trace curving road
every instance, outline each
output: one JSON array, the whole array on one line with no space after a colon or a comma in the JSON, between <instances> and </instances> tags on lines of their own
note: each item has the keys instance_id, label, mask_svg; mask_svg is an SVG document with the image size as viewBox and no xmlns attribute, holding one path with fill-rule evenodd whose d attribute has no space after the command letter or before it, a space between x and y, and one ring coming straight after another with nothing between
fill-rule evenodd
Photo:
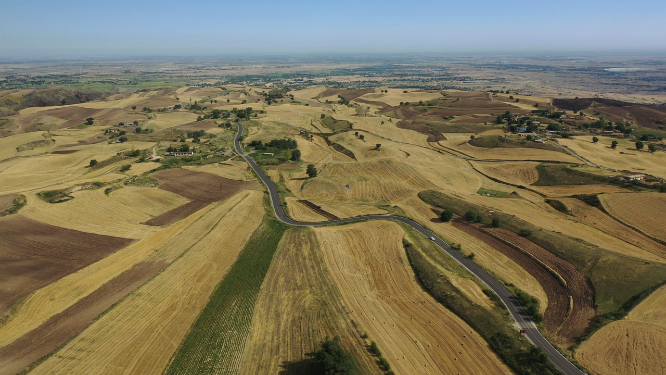
<instances>
[{"instance_id":1,"label":"curving road","mask_svg":"<svg viewBox=\"0 0 666 375\"><path fill-rule=\"evenodd\" d=\"M243 132L243 127L240 123L235 122L238 127L238 132L234 141L235 151L244 158L268 189L273 209L277 218L284 223L295 226L306 226L310 227L323 226L342 223L349 223L367 220L392 220L401 222L411 227L428 238L432 239L435 244L485 284L499 296L516 322L520 329L525 330L525 336L535 345L544 350L550 360L564 375L581 375L585 374L569 361L547 341L531 320L524 309L508 289L475 263L465 257L461 252L454 249L432 232L418 223L406 217L390 215L368 215L322 222L306 222L296 221L288 217L285 213L283 204L276 186L263 172L255 162L243 151L240 140Z\"/></svg>"}]
</instances>

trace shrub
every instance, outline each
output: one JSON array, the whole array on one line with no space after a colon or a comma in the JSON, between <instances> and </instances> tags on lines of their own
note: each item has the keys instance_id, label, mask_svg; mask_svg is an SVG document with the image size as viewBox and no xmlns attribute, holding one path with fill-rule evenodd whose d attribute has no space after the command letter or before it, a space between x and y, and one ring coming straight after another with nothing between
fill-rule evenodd
<instances>
[{"instance_id":1,"label":"shrub","mask_svg":"<svg viewBox=\"0 0 666 375\"><path fill-rule=\"evenodd\" d=\"M525 229L521 229L518 234L521 236L525 237L529 237L532 233L530 230Z\"/></svg>"},{"instance_id":2,"label":"shrub","mask_svg":"<svg viewBox=\"0 0 666 375\"><path fill-rule=\"evenodd\" d=\"M356 375L361 373L354 358L340 347L340 339L338 335L332 340L328 339L321 343L321 349L315 353L315 360L322 368L322 374L339 375Z\"/></svg>"},{"instance_id":3,"label":"shrub","mask_svg":"<svg viewBox=\"0 0 666 375\"><path fill-rule=\"evenodd\" d=\"M444 210L446 211L442 211L440 215L440 219L445 222L449 222L452 220L453 216L453 212L449 210Z\"/></svg>"}]
</instances>

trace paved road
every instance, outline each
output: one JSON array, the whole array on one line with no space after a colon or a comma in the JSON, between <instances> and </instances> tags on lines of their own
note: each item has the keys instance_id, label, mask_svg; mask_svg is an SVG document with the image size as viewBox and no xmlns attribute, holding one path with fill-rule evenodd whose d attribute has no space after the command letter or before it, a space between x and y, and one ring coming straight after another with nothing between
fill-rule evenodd
<instances>
[{"instance_id":1,"label":"paved road","mask_svg":"<svg viewBox=\"0 0 666 375\"><path fill-rule=\"evenodd\" d=\"M418 223L406 217L390 215L369 215L322 222L306 222L296 221L288 217L285 213L283 204L276 186L263 172L258 166L242 149L240 139L244 130L241 124L237 122L238 130L234 143L235 149L248 163L268 189L273 209L277 218L288 225L315 227L343 223L349 223L367 220L392 220L405 223L428 238L432 239L437 246L448 254L471 273L482 281L499 296L518 325L526 331L525 336L535 345L543 349L552 363L563 373L567 375L580 375L584 374L550 344L531 321L527 313L508 289L475 263L465 257L461 252L454 249L432 232Z\"/></svg>"}]
</instances>

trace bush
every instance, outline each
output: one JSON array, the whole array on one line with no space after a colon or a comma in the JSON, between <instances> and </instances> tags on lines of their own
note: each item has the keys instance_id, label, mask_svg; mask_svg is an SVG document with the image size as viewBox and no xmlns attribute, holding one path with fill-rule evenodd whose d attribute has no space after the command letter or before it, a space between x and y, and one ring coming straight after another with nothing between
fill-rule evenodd
<instances>
[{"instance_id":1,"label":"bush","mask_svg":"<svg viewBox=\"0 0 666 375\"><path fill-rule=\"evenodd\" d=\"M361 374L355 359L340 347L340 337L336 336L333 340L327 340L321 343L321 349L315 353L315 360L322 368L322 374L331 375L352 375Z\"/></svg>"},{"instance_id":2,"label":"bush","mask_svg":"<svg viewBox=\"0 0 666 375\"><path fill-rule=\"evenodd\" d=\"M453 212L449 210L444 210L446 211L442 211L440 215L440 219L445 222L449 222L452 220L453 216Z\"/></svg>"},{"instance_id":3,"label":"bush","mask_svg":"<svg viewBox=\"0 0 666 375\"><path fill-rule=\"evenodd\" d=\"M90 159L89 166L89 167L93 167L97 164L97 160L93 159L91 161Z\"/></svg>"},{"instance_id":4,"label":"bush","mask_svg":"<svg viewBox=\"0 0 666 375\"><path fill-rule=\"evenodd\" d=\"M293 161L300 161L301 159L301 151L297 149L292 152L291 159Z\"/></svg>"},{"instance_id":5,"label":"bush","mask_svg":"<svg viewBox=\"0 0 666 375\"><path fill-rule=\"evenodd\" d=\"M125 172L131 169L131 165L130 164L126 164L126 165L121 166L119 170L121 172Z\"/></svg>"},{"instance_id":6,"label":"bush","mask_svg":"<svg viewBox=\"0 0 666 375\"><path fill-rule=\"evenodd\" d=\"M532 233L530 230L525 229L521 229L518 234L521 236L525 237L529 237Z\"/></svg>"},{"instance_id":7,"label":"bush","mask_svg":"<svg viewBox=\"0 0 666 375\"><path fill-rule=\"evenodd\" d=\"M493 227L499 228L501 224L501 222L500 218L496 217L493 217L491 222Z\"/></svg>"},{"instance_id":8,"label":"bush","mask_svg":"<svg viewBox=\"0 0 666 375\"><path fill-rule=\"evenodd\" d=\"M465 219L471 222L477 222L477 223L482 221L482 217L479 212L473 209L469 209L464 215Z\"/></svg>"}]
</instances>

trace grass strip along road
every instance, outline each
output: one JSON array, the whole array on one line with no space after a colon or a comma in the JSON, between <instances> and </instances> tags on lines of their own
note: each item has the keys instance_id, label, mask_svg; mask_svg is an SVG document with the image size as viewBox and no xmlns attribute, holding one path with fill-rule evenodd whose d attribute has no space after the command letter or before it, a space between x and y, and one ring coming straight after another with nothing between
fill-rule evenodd
<instances>
[{"instance_id":1,"label":"grass strip along road","mask_svg":"<svg viewBox=\"0 0 666 375\"><path fill-rule=\"evenodd\" d=\"M525 336L536 346L542 349L547 355L549 359L564 375L581 375L585 374L553 347L537 328L531 320L523 307L508 289L475 263L468 259L460 252L454 249L436 235L418 223L406 217L390 215L368 215L322 222L307 222L295 221L287 216L277 188L272 181L268 178L254 161L242 150L241 139L243 132L243 127L240 123L234 122L238 127L238 132L234 141L234 146L237 153L243 157L268 189L273 209L277 218L284 223L289 225L314 227L345 223L349 223L367 220L392 220L401 222L406 224L433 241L439 247L476 277L486 284L504 303L521 330L525 330Z\"/></svg>"}]
</instances>

